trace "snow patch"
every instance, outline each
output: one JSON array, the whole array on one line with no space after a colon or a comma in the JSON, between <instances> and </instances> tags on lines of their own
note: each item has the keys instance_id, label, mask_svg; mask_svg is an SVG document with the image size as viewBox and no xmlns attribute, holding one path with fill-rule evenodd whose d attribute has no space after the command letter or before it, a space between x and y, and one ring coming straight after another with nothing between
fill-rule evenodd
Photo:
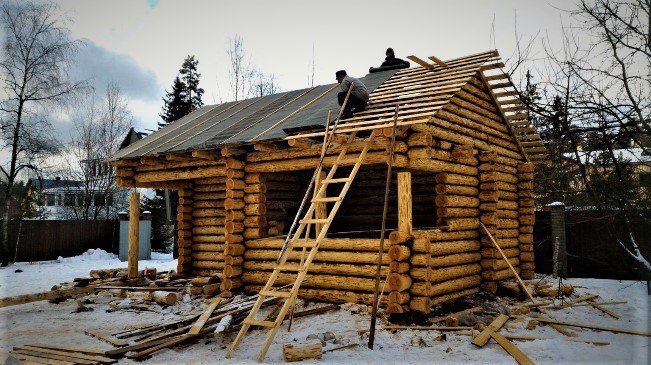
<instances>
[{"instance_id":1,"label":"snow patch","mask_svg":"<svg viewBox=\"0 0 651 365\"><path fill-rule=\"evenodd\" d=\"M64 258L60 256L56 261L60 263L69 263L81 261L100 261L117 259L119 257L116 255L108 252L102 249L91 249L78 256Z\"/></svg>"}]
</instances>

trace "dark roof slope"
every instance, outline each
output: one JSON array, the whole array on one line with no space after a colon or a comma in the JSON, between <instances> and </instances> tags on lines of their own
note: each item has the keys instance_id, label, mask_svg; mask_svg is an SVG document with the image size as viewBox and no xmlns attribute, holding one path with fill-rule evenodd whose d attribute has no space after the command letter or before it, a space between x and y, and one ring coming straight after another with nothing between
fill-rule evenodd
<instances>
[{"instance_id":1,"label":"dark roof slope","mask_svg":"<svg viewBox=\"0 0 651 365\"><path fill-rule=\"evenodd\" d=\"M288 135L282 129L316 125L325 125L325 118L328 110L338 111L337 93L340 91L338 83L314 87L217 105L205 106L117 152L112 159L131 158L168 152L176 152L260 141L282 139ZM396 69L367 75L360 79L371 92L396 73Z\"/></svg>"}]
</instances>

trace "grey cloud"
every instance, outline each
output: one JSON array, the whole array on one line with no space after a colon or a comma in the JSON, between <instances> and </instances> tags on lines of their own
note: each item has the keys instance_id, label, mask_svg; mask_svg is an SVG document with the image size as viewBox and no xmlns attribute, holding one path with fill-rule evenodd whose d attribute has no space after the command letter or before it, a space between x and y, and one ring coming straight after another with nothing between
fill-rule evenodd
<instances>
[{"instance_id":1,"label":"grey cloud","mask_svg":"<svg viewBox=\"0 0 651 365\"><path fill-rule=\"evenodd\" d=\"M156 76L153 71L141 67L131 56L110 51L88 40L84 40L84 44L80 48L71 71L73 77L89 81L92 86L100 93L110 81L116 83L127 97L147 101L159 100L163 93L163 87L159 85Z\"/></svg>"}]
</instances>

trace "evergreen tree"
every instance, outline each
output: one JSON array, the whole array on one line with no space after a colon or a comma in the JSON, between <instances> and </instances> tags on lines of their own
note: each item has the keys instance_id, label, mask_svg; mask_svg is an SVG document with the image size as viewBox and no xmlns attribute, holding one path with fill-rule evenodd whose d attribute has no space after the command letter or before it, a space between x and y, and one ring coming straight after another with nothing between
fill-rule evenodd
<instances>
[{"instance_id":1,"label":"evergreen tree","mask_svg":"<svg viewBox=\"0 0 651 365\"><path fill-rule=\"evenodd\" d=\"M162 112L159 116L164 120L158 123L160 129L170 123L179 119L203 106L202 97L205 90L199 87L199 79L201 75L197 72L198 60L193 56L187 56L179 70L179 74L175 79L172 86L172 90L166 93L166 95L163 99L164 103Z\"/></svg>"},{"instance_id":2,"label":"evergreen tree","mask_svg":"<svg viewBox=\"0 0 651 365\"><path fill-rule=\"evenodd\" d=\"M166 95L163 99L164 103L163 109L161 114L159 114L163 121L158 123L159 129L174 121L175 121L190 113L191 111L189 103L187 101L187 90L185 85L177 75L174 81L171 91L166 93Z\"/></svg>"},{"instance_id":3,"label":"evergreen tree","mask_svg":"<svg viewBox=\"0 0 651 365\"><path fill-rule=\"evenodd\" d=\"M205 89L199 88L199 79L201 75L197 71L198 61L192 56L188 56L184 61L179 72L182 80L186 88L186 101L189 105L191 112L203 106L203 103L201 99Z\"/></svg>"}]
</instances>

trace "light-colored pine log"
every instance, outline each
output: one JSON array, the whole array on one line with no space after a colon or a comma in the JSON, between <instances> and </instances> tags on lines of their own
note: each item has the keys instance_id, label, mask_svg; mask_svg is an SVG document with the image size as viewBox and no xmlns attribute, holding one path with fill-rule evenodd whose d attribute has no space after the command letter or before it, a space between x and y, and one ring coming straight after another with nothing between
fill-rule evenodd
<instances>
[{"instance_id":1,"label":"light-colored pine log","mask_svg":"<svg viewBox=\"0 0 651 365\"><path fill-rule=\"evenodd\" d=\"M130 195L129 237L128 246L128 260L127 273L129 278L134 278L138 277L139 242L139 232L140 210L140 194L134 191Z\"/></svg>"},{"instance_id":2,"label":"light-colored pine log","mask_svg":"<svg viewBox=\"0 0 651 365\"><path fill-rule=\"evenodd\" d=\"M467 289L479 287L481 280L481 275L473 275L471 276L448 280L434 284L430 282L415 282L411 285L410 292L415 295L434 297Z\"/></svg>"},{"instance_id":3,"label":"light-colored pine log","mask_svg":"<svg viewBox=\"0 0 651 365\"><path fill-rule=\"evenodd\" d=\"M426 267L415 267L411 269L409 273L414 280L423 281L434 283L440 282L448 280L476 275L481 273L481 264L470 264L454 266L438 269L433 269Z\"/></svg>"}]
</instances>

